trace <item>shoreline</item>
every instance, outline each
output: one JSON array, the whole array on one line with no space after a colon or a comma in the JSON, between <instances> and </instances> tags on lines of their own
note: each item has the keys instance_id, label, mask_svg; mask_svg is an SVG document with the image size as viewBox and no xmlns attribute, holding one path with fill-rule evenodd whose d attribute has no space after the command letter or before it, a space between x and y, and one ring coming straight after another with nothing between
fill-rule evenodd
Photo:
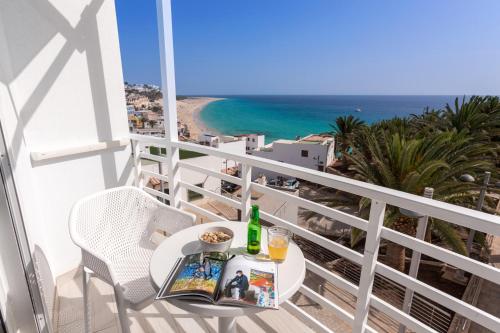
<instances>
[{"instance_id":1,"label":"shoreline","mask_svg":"<svg viewBox=\"0 0 500 333\"><path fill-rule=\"evenodd\" d=\"M201 119L200 114L204 107L213 102L221 100L225 100L223 98L205 97L189 97L182 100L177 101L177 111L178 121L182 124L187 126L190 133L190 138L197 140L200 133L208 132L216 135L221 134L215 130L208 127Z\"/></svg>"}]
</instances>

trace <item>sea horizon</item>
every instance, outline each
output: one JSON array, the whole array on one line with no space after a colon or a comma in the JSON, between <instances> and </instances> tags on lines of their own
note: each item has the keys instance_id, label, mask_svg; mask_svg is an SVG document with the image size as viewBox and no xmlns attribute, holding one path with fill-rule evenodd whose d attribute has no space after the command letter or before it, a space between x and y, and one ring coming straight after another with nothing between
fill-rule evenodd
<instances>
[{"instance_id":1,"label":"sea horizon","mask_svg":"<svg viewBox=\"0 0 500 333\"><path fill-rule=\"evenodd\" d=\"M469 97L473 95L303 95L288 95L203 95L223 99L209 103L200 112L199 119L206 127L216 132L226 135L233 135L258 132L266 135L266 143L279 139L292 139L314 133L324 133L332 130L331 126L339 116L352 115L361 119L370 124L377 121L397 117L405 117L415 114L422 114L427 107L436 109L445 107L447 103L452 104L456 98L460 99ZM192 97L202 97L198 96L190 95Z\"/></svg>"}]
</instances>

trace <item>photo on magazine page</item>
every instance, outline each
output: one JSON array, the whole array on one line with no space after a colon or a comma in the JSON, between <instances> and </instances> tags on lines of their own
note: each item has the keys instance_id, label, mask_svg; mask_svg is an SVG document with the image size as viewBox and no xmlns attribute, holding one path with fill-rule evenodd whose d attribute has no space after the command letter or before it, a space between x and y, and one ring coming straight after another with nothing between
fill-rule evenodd
<instances>
[{"instance_id":1,"label":"photo on magazine page","mask_svg":"<svg viewBox=\"0 0 500 333\"><path fill-rule=\"evenodd\" d=\"M215 296L224 265L224 261L212 258L201 253L186 256L181 264L180 269L167 290L170 295L196 293L208 294L210 296Z\"/></svg>"},{"instance_id":2,"label":"photo on magazine page","mask_svg":"<svg viewBox=\"0 0 500 333\"><path fill-rule=\"evenodd\" d=\"M270 308L278 308L277 277L277 273L276 264L272 262L261 262L247 259L243 256L238 256L227 262L220 288L219 304L225 303L236 304L243 306L252 306Z\"/></svg>"}]
</instances>

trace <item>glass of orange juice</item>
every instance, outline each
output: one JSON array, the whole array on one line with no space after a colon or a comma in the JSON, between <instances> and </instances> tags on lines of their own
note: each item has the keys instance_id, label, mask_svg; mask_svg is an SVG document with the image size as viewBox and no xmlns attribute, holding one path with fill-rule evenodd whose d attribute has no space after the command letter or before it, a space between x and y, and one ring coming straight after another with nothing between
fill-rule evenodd
<instances>
[{"instance_id":1,"label":"glass of orange juice","mask_svg":"<svg viewBox=\"0 0 500 333\"><path fill-rule=\"evenodd\" d=\"M270 258L275 261L282 262L286 259L287 252L291 236L291 232L287 229L279 227L269 227L268 230L268 250Z\"/></svg>"}]
</instances>

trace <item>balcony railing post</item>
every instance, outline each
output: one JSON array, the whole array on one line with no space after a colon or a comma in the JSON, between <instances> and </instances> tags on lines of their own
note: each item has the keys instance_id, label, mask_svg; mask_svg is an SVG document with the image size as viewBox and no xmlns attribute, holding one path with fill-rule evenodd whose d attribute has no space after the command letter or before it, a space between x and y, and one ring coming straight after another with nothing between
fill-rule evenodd
<instances>
[{"instance_id":1,"label":"balcony railing post","mask_svg":"<svg viewBox=\"0 0 500 333\"><path fill-rule=\"evenodd\" d=\"M241 203L242 207L241 212L241 222L246 222L250 219L251 201L251 181L252 167L246 164L242 164L242 172L241 176L242 180L241 197Z\"/></svg>"},{"instance_id":2,"label":"balcony railing post","mask_svg":"<svg viewBox=\"0 0 500 333\"><path fill-rule=\"evenodd\" d=\"M421 258L421 253L417 251L413 251L411 261L409 272L409 276L416 278L418 274L419 267ZM424 240L427 228L428 222L428 216L421 216L418 220L416 235L416 239ZM410 313L411 307L412 302L414 294L413 290L406 288L405 293L402 309L402 311L408 314ZM433 195L434 189L427 186L424 190L424 197L432 199ZM399 333L405 333L406 329L405 325L401 324L399 328Z\"/></svg>"},{"instance_id":3,"label":"balcony railing post","mask_svg":"<svg viewBox=\"0 0 500 333\"><path fill-rule=\"evenodd\" d=\"M369 220L366 237L363 261L362 267L355 315L352 332L359 333L365 332L369 311L370 301L375 275L375 271L380 243L382 226L383 226L386 204L372 199L371 204Z\"/></svg>"},{"instance_id":4,"label":"balcony railing post","mask_svg":"<svg viewBox=\"0 0 500 333\"><path fill-rule=\"evenodd\" d=\"M158 162L158 173L161 175L163 175L163 167L162 162ZM160 183L160 191L163 193L165 193L164 185L164 181L161 179L159 179ZM166 200L163 198L157 198L161 201L165 203ZM161 153L161 149L160 147L160 151Z\"/></svg>"},{"instance_id":5,"label":"balcony railing post","mask_svg":"<svg viewBox=\"0 0 500 333\"><path fill-rule=\"evenodd\" d=\"M180 178L179 164L179 149L171 145L178 140L177 116L176 99L175 74L174 67L173 38L172 31L171 0L157 0L157 12L160 58L163 101L163 109L165 120L164 122L166 139L166 149L168 161L168 177L169 185L170 205L179 209L181 198L179 182Z\"/></svg>"},{"instance_id":6,"label":"balcony railing post","mask_svg":"<svg viewBox=\"0 0 500 333\"><path fill-rule=\"evenodd\" d=\"M135 186L142 189L143 187L142 163L141 161L140 154L140 142L137 140L132 140L132 153L134 165L134 182Z\"/></svg>"}]
</instances>

